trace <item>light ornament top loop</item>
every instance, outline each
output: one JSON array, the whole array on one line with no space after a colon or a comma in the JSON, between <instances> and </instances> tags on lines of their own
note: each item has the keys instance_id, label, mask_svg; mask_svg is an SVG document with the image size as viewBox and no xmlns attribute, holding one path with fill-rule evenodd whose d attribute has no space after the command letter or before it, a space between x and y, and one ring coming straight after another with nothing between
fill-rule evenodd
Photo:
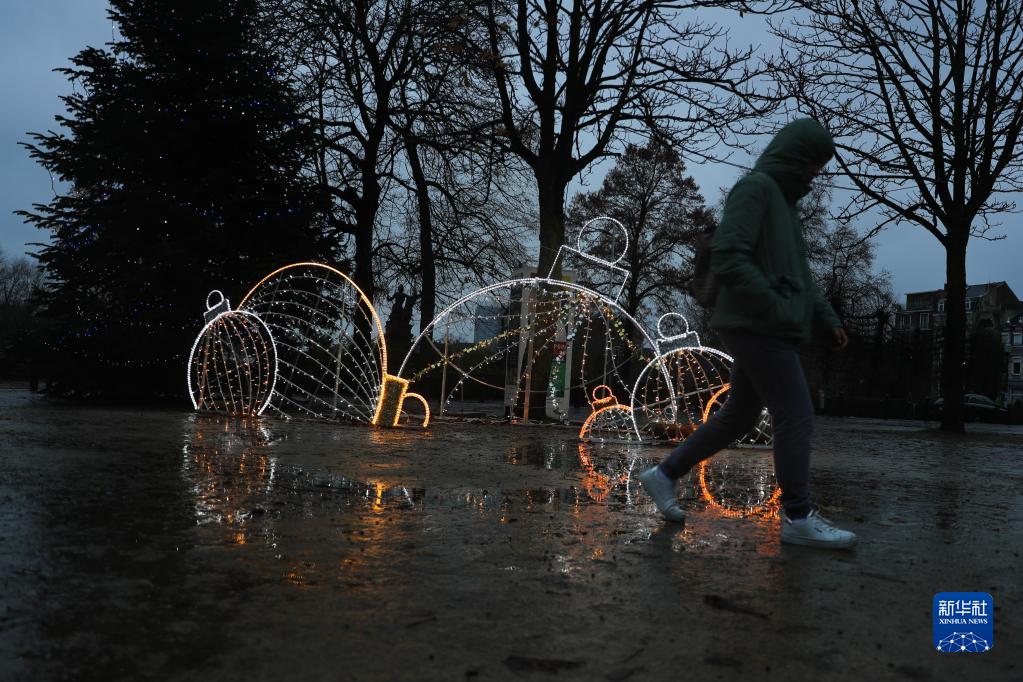
<instances>
[{"instance_id":1,"label":"light ornament top loop","mask_svg":"<svg viewBox=\"0 0 1023 682\"><path fill-rule=\"evenodd\" d=\"M231 312L231 306L229 301L225 295L219 290L212 290L208 295L206 301L206 310L204 313L204 320L207 324L224 312ZM214 295L219 296L219 300L212 302Z\"/></svg>"},{"instance_id":2,"label":"light ornament top loop","mask_svg":"<svg viewBox=\"0 0 1023 682\"><path fill-rule=\"evenodd\" d=\"M629 270L618 265L628 254L629 246L628 232L622 223L615 219L608 216L601 216L587 221L582 227L577 238L577 246L573 247L566 245L561 245L556 254L546 278L551 279L564 251L572 252L581 258L603 268L610 270L622 276L623 280L616 293L611 299L614 303L619 300L631 275ZM611 261L589 253L583 250L582 239L588 228L591 224L604 220L610 221L620 228L625 239L624 249L617 259Z\"/></svg>"},{"instance_id":3,"label":"light ornament top loop","mask_svg":"<svg viewBox=\"0 0 1023 682\"><path fill-rule=\"evenodd\" d=\"M684 315L674 312L669 312L662 315L658 320L656 324L657 335L656 346L658 353L663 353L665 347L670 346L671 349L686 347L693 347L700 348L702 345L699 335L696 331L690 331L688 320ZM665 319L670 317L681 319L684 330L681 334L670 334L665 332L663 326Z\"/></svg>"},{"instance_id":4,"label":"light ornament top loop","mask_svg":"<svg viewBox=\"0 0 1023 682\"><path fill-rule=\"evenodd\" d=\"M612 389L606 385L602 384L595 387L592 392L592 408L595 410L600 407L610 405L617 405L618 403L617 399L614 395ZM598 396L598 391L602 391L602 395Z\"/></svg>"},{"instance_id":5,"label":"light ornament top loop","mask_svg":"<svg viewBox=\"0 0 1023 682\"><path fill-rule=\"evenodd\" d=\"M601 216L588 220L582 227L577 238L577 244L576 248L579 253L608 266L615 266L625 258L628 252L629 244L629 238L627 230L621 222L609 216ZM618 258L612 261L606 260L585 252L583 246L583 237L589 227L594 223L600 221L609 221L618 227L621 231L623 235L625 243L622 251Z\"/></svg>"}]
</instances>

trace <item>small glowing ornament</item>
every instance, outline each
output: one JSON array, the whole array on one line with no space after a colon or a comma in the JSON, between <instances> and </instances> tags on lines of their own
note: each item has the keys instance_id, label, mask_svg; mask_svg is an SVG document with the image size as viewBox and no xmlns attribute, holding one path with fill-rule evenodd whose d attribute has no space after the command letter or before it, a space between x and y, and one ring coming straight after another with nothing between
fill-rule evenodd
<instances>
[{"instance_id":1,"label":"small glowing ornament","mask_svg":"<svg viewBox=\"0 0 1023 682\"><path fill-rule=\"evenodd\" d=\"M380 398L377 409L371 422L373 425L398 426L403 412L404 404L407 398L412 398L420 402L424 410L421 426L424 428L428 426L430 418L430 412L428 403L424 397L418 394L407 391L409 381L389 374L385 374Z\"/></svg>"},{"instance_id":2,"label":"small glowing ornament","mask_svg":"<svg viewBox=\"0 0 1023 682\"><path fill-rule=\"evenodd\" d=\"M591 406L593 411L582 425L579 434L579 439L583 441L601 443L634 443L638 440L635 433L631 408L620 404L609 387L605 385L599 385L593 389Z\"/></svg>"},{"instance_id":3,"label":"small glowing ornament","mask_svg":"<svg viewBox=\"0 0 1023 682\"><path fill-rule=\"evenodd\" d=\"M244 310L231 310L229 301L218 291L212 291L207 298L206 323L194 343L189 356L187 377L189 392L195 410L250 416L261 414L266 408L274 391L278 366L276 347L271 331L258 316Z\"/></svg>"}]
</instances>

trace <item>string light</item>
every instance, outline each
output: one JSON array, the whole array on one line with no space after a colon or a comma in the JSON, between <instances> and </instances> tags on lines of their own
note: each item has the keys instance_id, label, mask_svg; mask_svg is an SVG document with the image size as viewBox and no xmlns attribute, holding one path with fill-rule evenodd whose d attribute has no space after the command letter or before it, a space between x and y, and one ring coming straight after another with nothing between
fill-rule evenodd
<instances>
[{"instance_id":1,"label":"string light","mask_svg":"<svg viewBox=\"0 0 1023 682\"><path fill-rule=\"evenodd\" d=\"M772 518L778 515L782 490L776 485L772 485L772 491L766 500L754 504L744 503L734 506L728 503L724 499L720 499L712 493L708 481L708 474L710 467L710 460L702 460L698 466L698 486L700 496L707 504L726 517L735 518L750 516L759 516L767 518ZM761 485L761 500L763 500L763 485Z\"/></svg>"},{"instance_id":2,"label":"string light","mask_svg":"<svg viewBox=\"0 0 1023 682\"><path fill-rule=\"evenodd\" d=\"M599 385L593 389L591 405L593 411L583 423L578 436L580 441L607 443L608 442L635 442L628 437L634 432L631 428L632 416L632 407L620 405L611 388L605 385Z\"/></svg>"},{"instance_id":3,"label":"string light","mask_svg":"<svg viewBox=\"0 0 1023 682\"><path fill-rule=\"evenodd\" d=\"M552 348L559 326L564 329L566 345L583 339L583 356L577 375L573 376L574 367L567 367L566 390L581 386L589 393L592 387L614 379L624 395L631 381L622 374L625 365L634 360L645 364L648 358L642 351L643 346L654 348L654 341L639 322L613 300L585 286L551 278L529 277L509 280L489 285L461 297L439 313L415 339L397 374L418 381L436 371L449 368L458 373L458 379L441 398L443 405L449 405L454 396L470 382L484 388L503 390L487 379L496 371L504 372L507 388L506 403L516 404L529 379L528 367L543 358ZM431 339L435 329L472 329L480 317L473 311L496 307L507 312L503 315L509 326L491 338L482 340L454 352L443 355ZM592 366L586 346L593 335L603 333L607 369ZM524 315L514 308L524 298L521 292L527 288L546 291ZM549 397L555 410L564 414L559 395L561 388L555 385L555 373L551 371L544 393ZM430 352L437 356L416 372L410 372L412 360ZM539 339L528 356L528 338ZM517 368L508 373L504 367L512 362ZM636 344L634 337L645 338L645 344Z\"/></svg>"},{"instance_id":4,"label":"string light","mask_svg":"<svg viewBox=\"0 0 1023 682\"><path fill-rule=\"evenodd\" d=\"M215 290L207 297L206 325L192 346L187 377L195 409L226 412L232 414L261 414L266 410L287 418L299 416L323 419L339 419L392 426L397 425L406 396L425 403L424 427L429 420L429 409L422 396L403 390L409 381L386 374L387 352L382 323L371 301L348 276L331 266L302 261L276 269L261 280L245 296L235 312L221 292ZM403 388L387 419L381 419L385 396L384 385L397 380ZM246 353L262 339L269 344L260 356L272 357L272 363L262 362L253 369ZM253 392L261 399L258 407L253 407Z\"/></svg>"},{"instance_id":5,"label":"string light","mask_svg":"<svg viewBox=\"0 0 1023 682\"><path fill-rule=\"evenodd\" d=\"M381 389L387 361L386 343L380 319L370 300L347 275L333 267L319 263L301 262L278 268L262 279L245 295L239 307L257 314L273 332L281 360L279 386L269 405L275 413L286 417L299 416L370 423L383 397Z\"/></svg>"},{"instance_id":6,"label":"string light","mask_svg":"<svg viewBox=\"0 0 1023 682\"><path fill-rule=\"evenodd\" d=\"M413 398L419 400L424 405L425 413L422 425L423 429L428 426L430 418L430 412L428 404L424 397L418 394L406 391L410 381L385 373L380 399L371 422L375 426L380 425L397 426L401 417L403 404L407 398Z\"/></svg>"},{"instance_id":7,"label":"string light","mask_svg":"<svg viewBox=\"0 0 1023 682\"><path fill-rule=\"evenodd\" d=\"M204 378L192 394L195 408L259 414L268 409L284 417L340 418L383 426L398 426L408 397L423 404L423 428L430 423L430 409L426 398L407 389L436 370L454 369L460 377L440 400L443 408L470 381L483 388L504 390L506 404L517 405L530 380L531 369L550 352L557 357L565 353L551 344L583 345L577 377L568 364L563 388L553 366L545 390L527 390L546 395L556 414L567 415L558 392L583 387L592 409L580 432L580 439L646 443L660 438L656 430L668 425L693 429L705 421L726 390L732 357L703 344L683 316L671 312L656 320L657 340L615 300L578 283L552 278L555 266L567 250L599 266L630 274L617 266L628 250L628 235L620 222L604 217L586 222L577 239L577 248L562 246L547 277L521 277L485 286L456 300L436 316L415 338L396 375L387 374L387 350L383 327L372 303L347 275L327 265L305 262L288 265L269 273L246 294L236 312L218 290L207 298L207 324L194 343L188 366L188 384L193 391L193 373ZM507 320L507 329L452 353L439 351L431 335L442 323L447 332L499 317ZM582 251L583 234L597 220L609 220L625 234L626 250L613 262ZM441 356L406 378L413 357L430 349ZM770 442L769 425L765 418L746 442ZM249 346L272 360L273 370L246 360ZM624 368L637 359L645 364L631 387L625 377ZM590 343L603 340L602 364L590 359ZM664 328L668 319L680 319L684 332L671 334ZM483 299L505 312L497 315L480 315L469 310L494 310ZM496 370L504 373L504 387L486 379ZM628 401L620 404L609 381L616 385ZM259 406L252 405L252 394L259 393ZM201 340L201 360L194 359ZM654 348L652 359L643 349ZM268 394L258 392L268 384Z\"/></svg>"},{"instance_id":8,"label":"string light","mask_svg":"<svg viewBox=\"0 0 1023 682\"><path fill-rule=\"evenodd\" d=\"M227 412L234 414L259 415L267 408L275 389L278 367L278 356L272 333L258 316L243 310L232 311L226 298L219 292L212 292L207 299L206 323L193 344L188 359L186 377L189 393L194 409ZM210 300L214 293L220 294L220 301L211 305Z\"/></svg>"}]
</instances>

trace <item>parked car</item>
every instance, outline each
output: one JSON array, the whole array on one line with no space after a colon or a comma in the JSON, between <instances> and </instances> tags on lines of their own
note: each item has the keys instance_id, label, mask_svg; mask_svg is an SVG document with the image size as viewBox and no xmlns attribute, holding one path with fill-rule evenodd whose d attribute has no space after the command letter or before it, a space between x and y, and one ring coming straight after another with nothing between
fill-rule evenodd
<instances>
[{"instance_id":1,"label":"parked car","mask_svg":"<svg viewBox=\"0 0 1023 682\"><path fill-rule=\"evenodd\" d=\"M1002 422L1008 421L1008 409L998 406L992 399L980 394L964 394L962 398L963 418L967 421ZM937 398L932 405L934 418L940 419L942 415L944 398Z\"/></svg>"}]
</instances>

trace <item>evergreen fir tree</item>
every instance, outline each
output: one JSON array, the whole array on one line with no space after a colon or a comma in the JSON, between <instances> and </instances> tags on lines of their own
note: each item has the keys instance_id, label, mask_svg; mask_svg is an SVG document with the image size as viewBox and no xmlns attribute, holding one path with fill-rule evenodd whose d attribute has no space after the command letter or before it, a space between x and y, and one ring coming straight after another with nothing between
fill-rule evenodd
<instances>
[{"instance_id":1,"label":"evergreen fir tree","mask_svg":"<svg viewBox=\"0 0 1023 682\"><path fill-rule=\"evenodd\" d=\"M51 283L47 293L46 313L59 322L47 348L55 378L66 392L109 395L184 394L184 368L191 342L201 327L206 293L220 288L236 305L249 287L274 268L295 260L322 258L325 248L317 223L320 199L301 171L313 137L299 115L300 101L280 72L278 60L265 49L257 0L111 0L111 15L121 35L105 49L87 48L72 59L73 66L62 70L75 85L75 93L63 98L69 114L56 118L67 130L32 135L31 155L69 187L67 192L21 215L53 235L38 255Z\"/></svg>"}]
</instances>

